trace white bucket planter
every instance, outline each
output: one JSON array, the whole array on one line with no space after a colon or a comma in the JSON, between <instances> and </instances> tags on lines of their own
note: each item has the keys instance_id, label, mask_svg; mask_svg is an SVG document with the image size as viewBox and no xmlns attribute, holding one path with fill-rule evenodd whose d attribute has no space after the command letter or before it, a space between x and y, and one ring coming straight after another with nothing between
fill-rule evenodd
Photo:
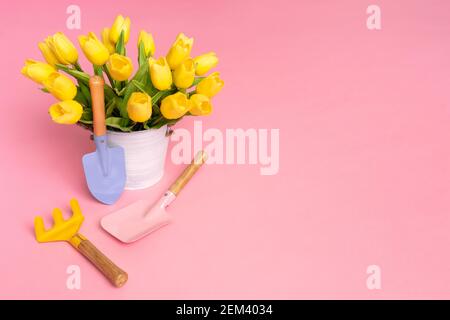
<instances>
[{"instance_id":1,"label":"white bucket planter","mask_svg":"<svg viewBox=\"0 0 450 320\"><path fill-rule=\"evenodd\" d=\"M128 133L111 131L107 131L108 140L108 144L112 146L120 146L124 149L125 153L126 170L127 178L125 189L130 190L134 190L147 188L155 184L160 181L164 174L164 168L169 139L167 132L167 126L164 126L159 129L153 129Z\"/></svg>"}]
</instances>

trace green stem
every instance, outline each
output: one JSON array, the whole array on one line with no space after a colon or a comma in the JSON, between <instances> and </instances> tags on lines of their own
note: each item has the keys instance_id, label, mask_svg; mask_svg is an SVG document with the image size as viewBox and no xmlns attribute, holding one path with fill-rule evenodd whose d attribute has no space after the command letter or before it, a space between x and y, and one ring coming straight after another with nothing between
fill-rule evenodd
<instances>
[{"instance_id":1,"label":"green stem","mask_svg":"<svg viewBox=\"0 0 450 320\"><path fill-rule=\"evenodd\" d=\"M94 74L103 78L103 71L101 66L93 65L94 73Z\"/></svg>"},{"instance_id":2,"label":"green stem","mask_svg":"<svg viewBox=\"0 0 450 320\"><path fill-rule=\"evenodd\" d=\"M157 104L159 100L163 95L166 92L162 91L159 91L159 92L155 94L152 98L153 104Z\"/></svg>"},{"instance_id":3,"label":"green stem","mask_svg":"<svg viewBox=\"0 0 450 320\"><path fill-rule=\"evenodd\" d=\"M108 68L107 65L103 65L103 70L105 73L106 74L112 88L113 87L114 89L115 85L115 81L113 80Z\"/></svg>"},{"instance_id":4,"label":"green stem","mask_svg":"<svg viewBox=\"0 0 450 320\"><path fill-rule=\"evenodd\" d=\"M81 72L84 72L80 65L78 61L76 61L74 65L75 69Z\"/></svg>"},{"instance_id":5,"label":"green stem","mask_svg":"<svg viewBox=\"0 0 450 320\"><path fill-rule=\"evenodd\" d=\"M89 81L90 76L84 72L72 69L64 65L58 64L56 64L56 68L59 70L61 70L72 76L78 80L88 83Z\"/></svg>"},{"instance_id":6,"label":"green stem","mask_svg":"<svg viewBox=\"0 0 450 320\"><path fill-rule=\"evenodd\" d=\"M152 120L150 124L151 124L151 127L157 125L160 121L164 119L165 118L161 115L159 115L159 116Z\"/></svg>"}]
</instances>

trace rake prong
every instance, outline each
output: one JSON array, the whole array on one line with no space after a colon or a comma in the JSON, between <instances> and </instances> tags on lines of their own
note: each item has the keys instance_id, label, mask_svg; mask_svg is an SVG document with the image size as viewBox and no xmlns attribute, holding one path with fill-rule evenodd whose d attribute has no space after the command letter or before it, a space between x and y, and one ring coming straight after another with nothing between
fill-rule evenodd
<instances>
[{"instance_id":1,"label":"rake prong","mask_svg":"<svg viewBox=\"0 0 450 320\"><path fill-rule=\"evenodd\" d=\"M73 211L73 216L69 219L64 219L61 209L57 208L53 209L52 215L54 220L54 225L50 228L46 230L44 224L42 217L38 216L35 219L35 230L37 241L40 242L70 241L77 233L84 218L81 212L81 210L76 199L72 199L70 204Z\"/></svg>"},{"instance_id":2,"label":"rake prong","mask_svg":"<svg viewBox=\"0 0 450 320\"><path fill-rule=\"evenodd\" d=\"M74 197L72 200L71 198L70 205L73 213L73 217L83 216L82 215L81 210L78 202Z\"/></svg>"},{"instance_id":3,"label":"rake prong","mask_svg":"<svg viewBox=\"0 0 450 320\"><path fill-rule=\"evenodd\" d=\"M43 218L40 216L36 216L34 222L36 239L40 242L42 241L42 237L45 233L46 232L45 229Z\"/></svg>"},{"instance_id":4,"label":"rake prong","mask_svg":"<svg viewBox=\"0 0 450 320\"><path fill-rule=\"evenodd\" d=\"M52 213L52 214L54 221L54 225L59 225L63 223L64 221L63 215L61 209L57 208L55 208Z\"/></svg>"}]
</instances>

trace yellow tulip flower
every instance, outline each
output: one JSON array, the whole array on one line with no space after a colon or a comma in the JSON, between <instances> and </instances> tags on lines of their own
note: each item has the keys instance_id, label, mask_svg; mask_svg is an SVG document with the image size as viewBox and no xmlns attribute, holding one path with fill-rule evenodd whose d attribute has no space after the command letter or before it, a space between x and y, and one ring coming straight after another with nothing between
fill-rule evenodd
<instances>
[{"instance_id":1,"label":"yellow tulip flower","mask_svg":"<svg viewBox=\"0 0 450 320\"><path fill-rule=\"evenodd\" d=\"M139 92L133 92L129 99L127 103L127 110L129 118L135 122L144 122L151 118L152 112L152 104L151 97L145 93Z\"/></svg>"},{"instance_id":2,"label":"yellow tulip flower","mask_svg":"<svg viewBox=\"0 0 450 320\"><path fill-rule=\"evenodd\" d=\"M50 115L53 121L59 124L74 124L78 122L82 115L83 111L83 107L77 102L73 100L69 100L65 101L61 101L52 105L49 109Z\"/></svg>"},{"instance_id":3,"label":"yellow tulip flower","mask_svg":"<svg viewBox=\"0 0 450 320\"><path fill-rule=\"evenodd\" d=\"M104 28L102 31L102 41L105 46L108 50L110 54L111 54L115 53L116 47L115 49L115 44L111 42L110 37L110 29L108 28Z\"/></svg>"},{"instance_id":4,"label":"yellow tulip flower","mask_svg":"<svg viewBox=\"0 0 450 320\"><path fill-rule=\"evenodd\" d=\"M138 42L138 48L141 42L144 44L144 48L146 56L150 56L154 54L155 52L155 45L154 40L152 34L147 33L146 31L142 30L139 35Z\"/></svg>"},{"instance_id":5,"label":"yellow tulip flower","mask_svg":"<svg viewBox=\"0 0 450 320\"><path fill-rule=\"evenodd\" d=\"M87 36L85 35L80 35L78 39L83 52L89 61L93 64L97 66L102 66L108 61L109 57L109 51L106 47L97 37L94 32L89 32Z\"/></svg>"},{"instance_id":6,"label":"yellow tulip flower","mask_svg":"<svg viewBox=\"0 0 450 320\"><path fill-rule=\"evenodd\" d=\"M130 25L131 21L130 21L129 17L124 18L122 15L118 15L115 20L109 34L110 40L111 42L116 43L118 42L120 35L123 30L124 34L124 43L127 43L129 39L130 33Z\"/></svg>"},{"instance_id":7,"label":"yellow tulip flower","mask_svg":"<svg viewBox=\"0 0 450 320\"><path fill-rule=\"evenodd\" d=\"M191 59L186 59L174 70L173 75L174 84L179 88L183 88L185 89L190 87L193 83L195 78L195 74L194 61Z\"/></svg>"},{"instance_id":8,"label":"yellow tulip flower","mask_svg":"<svg viewBox=\"0 0 450 320\"><path fill-rule=\"evenodd\" d=\"M186 95L180 92L175 93L175 94L168 96L162 100L160 109L163 116L167 119L177 119L181 117L187 113L191 109L191 104L189 100Z\"/></svg>"},{"instance_id":9,"label":"yellow tulip flower","mask_svg":"<svg viewBox=\"0 0 450 320\"><path fill-rule=\"evenodd\" d=\"M47 79L43 81L43 84L48 91L52 94L58 99L62 101L67 100L73 100L77 93L77 89L74 83L67 77L57 72L54 72L49 75Z\"/></svg>"},{"instance_id":10,"label":"yellow tulip flower","mask_svg":"<svg viewBox=\"0 0 450 320\"><path fill-rule=\"evenodd\" d=\"M196 93L202 94L206 96L211 98L219 92L220 92L224 85L224 81L220 79L219 74L218 72L214 72L204 79L197 85L196 89Z\"/></svg>"},{"instance_id":11,"label":"yellow tulip flower","mask_svg":"<svg viewBox=\"0 0 450 320\"><path fill-rule=\"evenodd\" d=\"M172 84L172 74L169 66L167 62L166 58L162 57L157 60L153 59L154 58L149 58L149 69L151 80L155 88L159 90L166 90L170 88Z\"/></svg>"},{"instance_id":12,"label":"yellow tulip flower","mask_svg":"<svg viewBox=\"0 0 450 320\"><path fill-rule=\"evenodd\" d=\"M34 81L39 84L43 84L43 82L53 73L57 71L51 66L51 65L33 60L28 58L25 62L25 66L21 69L21 73L30 79Z\"/></svg>"},{"instance_id":13,"label":"yellow tulip flower","mask_svg":"<svg viewBox=\"0 0 450 320\"><path fill-rule=\"evenodd\" d=\"M191 107L190 112L191 114L196 116L209 115L212 111L212 106L209 97L206 96L201 94L195 94L190 97Z\"/></svg>"},{"instance_id":14,"label":"yellow tulip flower","mask_svg":"<svg viewBox=\"0 0 450 320\"><path fill-rule=\"evenodd\" d=\"M175 70L185 59L189 58L191 50L193 45L194 39L186 37L182 32L177 36L176 40L170 49L166 57L169 65L172 70Z\"/></svg>"},{"instance_id":15,"label":"yellow tulip flower","mask_svg":"<svg viewBox=\"0 0 450 320\"><path fill-rule=\"evenodd\" d=\"M114 54L110 55L109 60L107 65L112 78L115 80L119 81L123 81L128 80L128 79L131 75L133 71L133 67L131 59L125 56L120 55L116 53Z\"/></svg>"},{"instance_id":16,"label":"yellow tulip flower","mask_svg":"<svg viewBox=\"0 0 450 320\"><path fill-rule=\"evenodd\" d=\"M71 41L62 33L58 32L52 36L50 36L46 39L46 43L50 48L55 56L58 60L60 64L68 65L69 64L75 64L78 59L78 53L75 47Z\"/></svg>"},{"instance_id":17,"label":"yellow tulip flower","mask_svg":"<svg viewBox=\"0 0 450 320\"><path fill-rule=\"evenodd\" d=\"M217 66L218 62L218 58L214 52L210 52L205 54L204 54L194 58L195 67L196 71L196 75L201 76L205 74L211 69Z\"/></svg>"},{"instance_id":18,"label":"yellow tulip flower","mask_svg":"<svg viewBox=\"0 0 450 320\"><path fill-rule=\"evenodd\" d=\"M56 63L60 63L59 62L57 58L50 48L46 42L40 42L38 45L39 48L44 58L48 64L54 67Z\"/></svg>"}]
</instances>

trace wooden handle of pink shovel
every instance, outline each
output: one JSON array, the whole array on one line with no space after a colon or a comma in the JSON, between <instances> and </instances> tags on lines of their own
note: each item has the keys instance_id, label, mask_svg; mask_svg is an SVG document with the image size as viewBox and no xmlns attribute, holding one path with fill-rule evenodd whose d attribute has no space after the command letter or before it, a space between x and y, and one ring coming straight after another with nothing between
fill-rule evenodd
<instances>
[{"instance_id":1,"label":"wooden handle of pink shovel","mask_svg":"<svg viewBox=\"0 0 450 320\"><path fill-rule=\"evenodd\" d=\"M88 260L96 266L113 285L117 287L121 287L127 282L128 278L128 274L117 266L99 250L88 240L81 236L80 237L80 241L77 246L77 250L83 254Z\"/></svg>"},{"instance_id":2,"label":"wooden handle of pink shovel","mask_svg":"<svg viewBox=\"0 0 450 320\"><path fill-rule=\"evenodd\" d=\"M104 80L99 76L92 76L89 81L92 103L93 120L93 124L94 132L95 136L101 136L106 133L105 114L104 89Z\"/></svg>"},{"instance_id":3,"label":"wooden handle of pink shovel","mask_svg":"<svg viewBox=\"0 0 450 320\"><path fill-rule=\"evenodd\" d=\"M205 162L207 159L207 154L203 151L199 151L191 163L183 172L171 186L169 189L173 194L177 195L189 181L198 170Z\"/></svg>"}]
</instances>

